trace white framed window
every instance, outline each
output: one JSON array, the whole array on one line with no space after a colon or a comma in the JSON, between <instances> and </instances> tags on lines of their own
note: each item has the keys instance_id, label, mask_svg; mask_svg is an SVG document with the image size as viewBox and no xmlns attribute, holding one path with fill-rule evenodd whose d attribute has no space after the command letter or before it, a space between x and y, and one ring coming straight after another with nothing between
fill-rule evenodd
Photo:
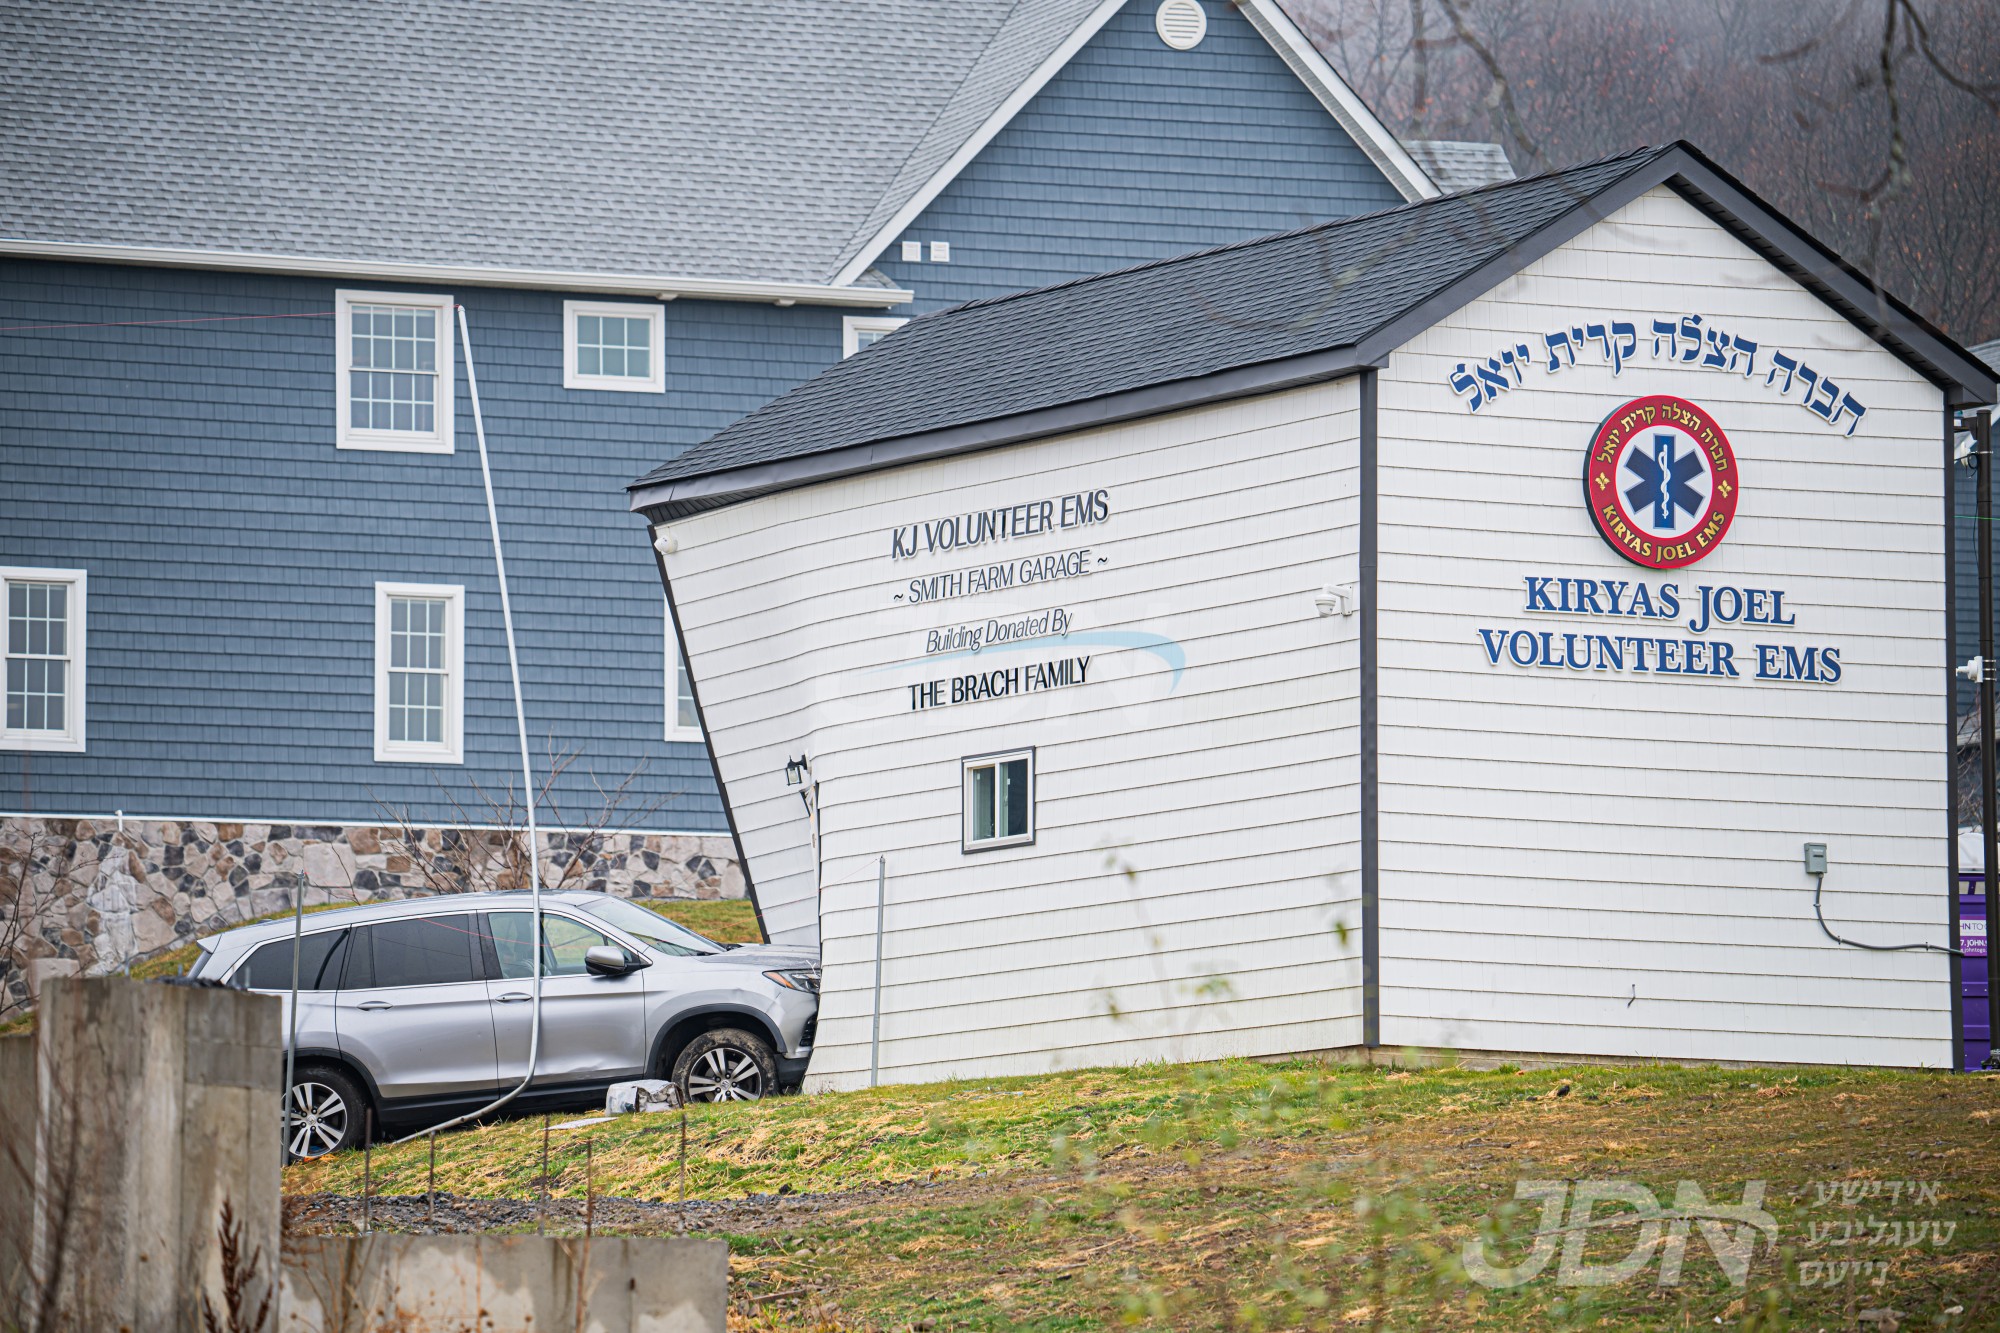
<instances>
[{"instance_id":1,"label":"white framed window","mask_svg":"<svg viewBox=\"0 0 2000 1333\"><path fill-rule=\"evenodd\" d=\"M377 582L376 605L374 758L379 762L461 763L463 758L464 587Z\"/></svg>"},{"instance_id":2,"label":"white framed window","mask_svg":"<svg viewBox=\"0 0 2000 1333\"><path fill-rule=\"evenodd\" d=\"M680 649L679 639L670 604L665 610L665 692L665 739L669 741L702 742L704 738L694 696L691 677Z\"/></svg>"},{"instance_id":3,"label":"white framed window","mask_svg":"<svg viewBox=\"0 0 2000 1333\"><path fill-rule=\"evenodd\" d=\"M4 653L4 710L0 714L0 750L83 753L85 746L85 664L87 575L84 570L0 568L0 616L4 617L0 646Z\"/></svg>"},{"instance_id":4,"label":"white framed window","mask_svg":"<svg viewBox=\"0 0 2000 1333\"><path fill-rule=\"evenodd\" d=\"M441 453L454 452L453 407L454 396L452 298L438 295L344 290L336 292L338 447L345 449Z\"/></svg>"},{"instance_id":5,"label":"white framed window","mask_svg":"<svg viewBox=\"0 0 2000 1333\"><path fill-rule=\"evenodd\" d=\"M851 356L875 343L908 322L907 318L847 316L843 318L843 357Z\"/></svg>"},{"instance_id":6,"label":"white framed window","mask_svg":"<svg viewBox=\"0 0 2000 1333\"><path fill-rule=\"evenodd\" d=\"M962 852L970 852L1032 843L1035 838L1035 750L1031 748L965 758L962 762L963 804Z\"/></svg>"},{"instance_id":7,"label":"white framed window","mask_svg":"<svg viewBox=\"0 0 2000 1333\"><path fill-rule=\"evenodd\" d=\"M664 306L653 304L564 301L564 388L663 393L664 389Z\"/></svg>"}]
</instances>

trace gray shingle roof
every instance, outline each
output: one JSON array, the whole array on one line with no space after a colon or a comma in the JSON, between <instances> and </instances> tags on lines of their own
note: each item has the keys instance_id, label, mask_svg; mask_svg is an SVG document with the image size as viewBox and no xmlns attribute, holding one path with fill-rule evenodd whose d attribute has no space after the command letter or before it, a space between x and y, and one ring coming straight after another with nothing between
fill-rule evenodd
<instances>
[{"instance_id":1,"label":"gray shingle roof","mask_svg":"<svg viewBox=\"0 0 2000 1333\"><path fill-rule=\"evenodd\" d=\"M1472 267L1491 259L1645 157L1638 152L1572 171L1323 224L928 314L744 418L641 479L642 486L990 419L1354 343Z\"/></svg>"},{"instance_id":2,"label":"gray shingle roof","mask_svg":"<svg viewBox=\"0 0 2000 1333\"><path fill-rule=\"evenodd\" d=\"M632 484L634 507L663 518L814 480L1350 373L1656 184L1667 182L1954 394L1992 400L1994 381L1956 345L1886 294L1879 301L1856 271L1778 216L1683 142L1157 262L928 314L752 413Z\"/></svg>"},{"instance_id":3,"label":"gray shingle roof","mask_svg":"<svg viewBox=\"0 0 2000 1333\"><path fill-rule=\"evenodd\" d=\"M94 0L86 5L10 0L0 7L0 65L8 74L0 109L0 238L379 261L823 283L1092 11L1096 0L616 0L423 0L369 7L276 0Z\"/></svg>"},{"instance_id":4,"label":"gray shingle roof","mask_svg":"<svg viewBox=\"0 0 2000 1333\"><path fill-rule=\"evenodd\" d=\"M1439 187L1446 192L1455 192L1513 179L1515 173L1501 146L1493 143L1462 141L1418 141L1405 141L1404 147Z\"/></svg>"}]
</instances>

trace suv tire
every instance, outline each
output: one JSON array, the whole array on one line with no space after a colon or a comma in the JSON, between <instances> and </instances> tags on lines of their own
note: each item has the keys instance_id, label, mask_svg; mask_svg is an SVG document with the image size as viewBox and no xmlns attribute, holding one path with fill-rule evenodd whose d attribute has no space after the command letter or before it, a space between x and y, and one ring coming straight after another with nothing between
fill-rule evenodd
<instances>
[{"instance_id":1,"label":"suv tire","mask_svg":"<svg viewBox=\"0 0 2000 1333\"><path fill-rule=\"evenodd\" d=\"M761 1037L737 1028L719 1028L698 1036L683 1049L673 1065L672 1078L688 1102L709 1102L758 1099L777 1093L776 1057L769 1043Z\"/></svg>"},{"instance_id":2,"label":"suv tire","mask_svg":"<svg viewBox=\"0 0 2000 1333\"><path fill-rule=\"evenodd\" d=\"M338 1066L326 1064L301 1064L295 1069L289 1097L291 1139L285 1145L285 1159L289 1162L330 1154L357 1146L362 1136L368 1102L366 1094L352 1075Z\"/></svg>"}]
</instances>

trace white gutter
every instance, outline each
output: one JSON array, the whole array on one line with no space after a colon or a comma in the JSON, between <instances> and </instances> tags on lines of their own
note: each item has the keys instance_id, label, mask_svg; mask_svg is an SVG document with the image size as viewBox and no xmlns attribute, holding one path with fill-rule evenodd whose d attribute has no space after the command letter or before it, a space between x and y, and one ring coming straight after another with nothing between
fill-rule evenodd
<instances>
[{"instance_id":1,"label":"white gutter","mask_svg":"<svg viewBox=\"0 0 2000 1333\"><path fill-rule=\"evenodd\" d=\"M910 303L914 294L906 289L857 287L852 285L714 279L639 273L614 273L338 259L199 249L56 242L0 237L0 256L166 267L258 272L331 278L405 282L452 287L485 286L629 295L665 300L682 297L753 302L880 308Z\"/></svg>"}]
</instances>

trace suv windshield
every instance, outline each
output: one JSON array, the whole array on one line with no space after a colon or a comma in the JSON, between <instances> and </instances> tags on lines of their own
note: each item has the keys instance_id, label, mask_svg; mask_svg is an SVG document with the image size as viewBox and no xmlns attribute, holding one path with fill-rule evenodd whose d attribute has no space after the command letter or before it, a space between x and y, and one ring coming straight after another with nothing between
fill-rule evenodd
<instances>
[{"instance_id":1,"label":"suv windshield","mask_svg":"<svg viewBox=\"0 0 2000 1333\"><path fill-rule=\"evenodd\" d=\"M644 941L649 945L675 955L715 954L724 951L724 946L642 907L622 899L607 897L601 901L589 904L583 910Z\"/></svg>"}]
</instances>

